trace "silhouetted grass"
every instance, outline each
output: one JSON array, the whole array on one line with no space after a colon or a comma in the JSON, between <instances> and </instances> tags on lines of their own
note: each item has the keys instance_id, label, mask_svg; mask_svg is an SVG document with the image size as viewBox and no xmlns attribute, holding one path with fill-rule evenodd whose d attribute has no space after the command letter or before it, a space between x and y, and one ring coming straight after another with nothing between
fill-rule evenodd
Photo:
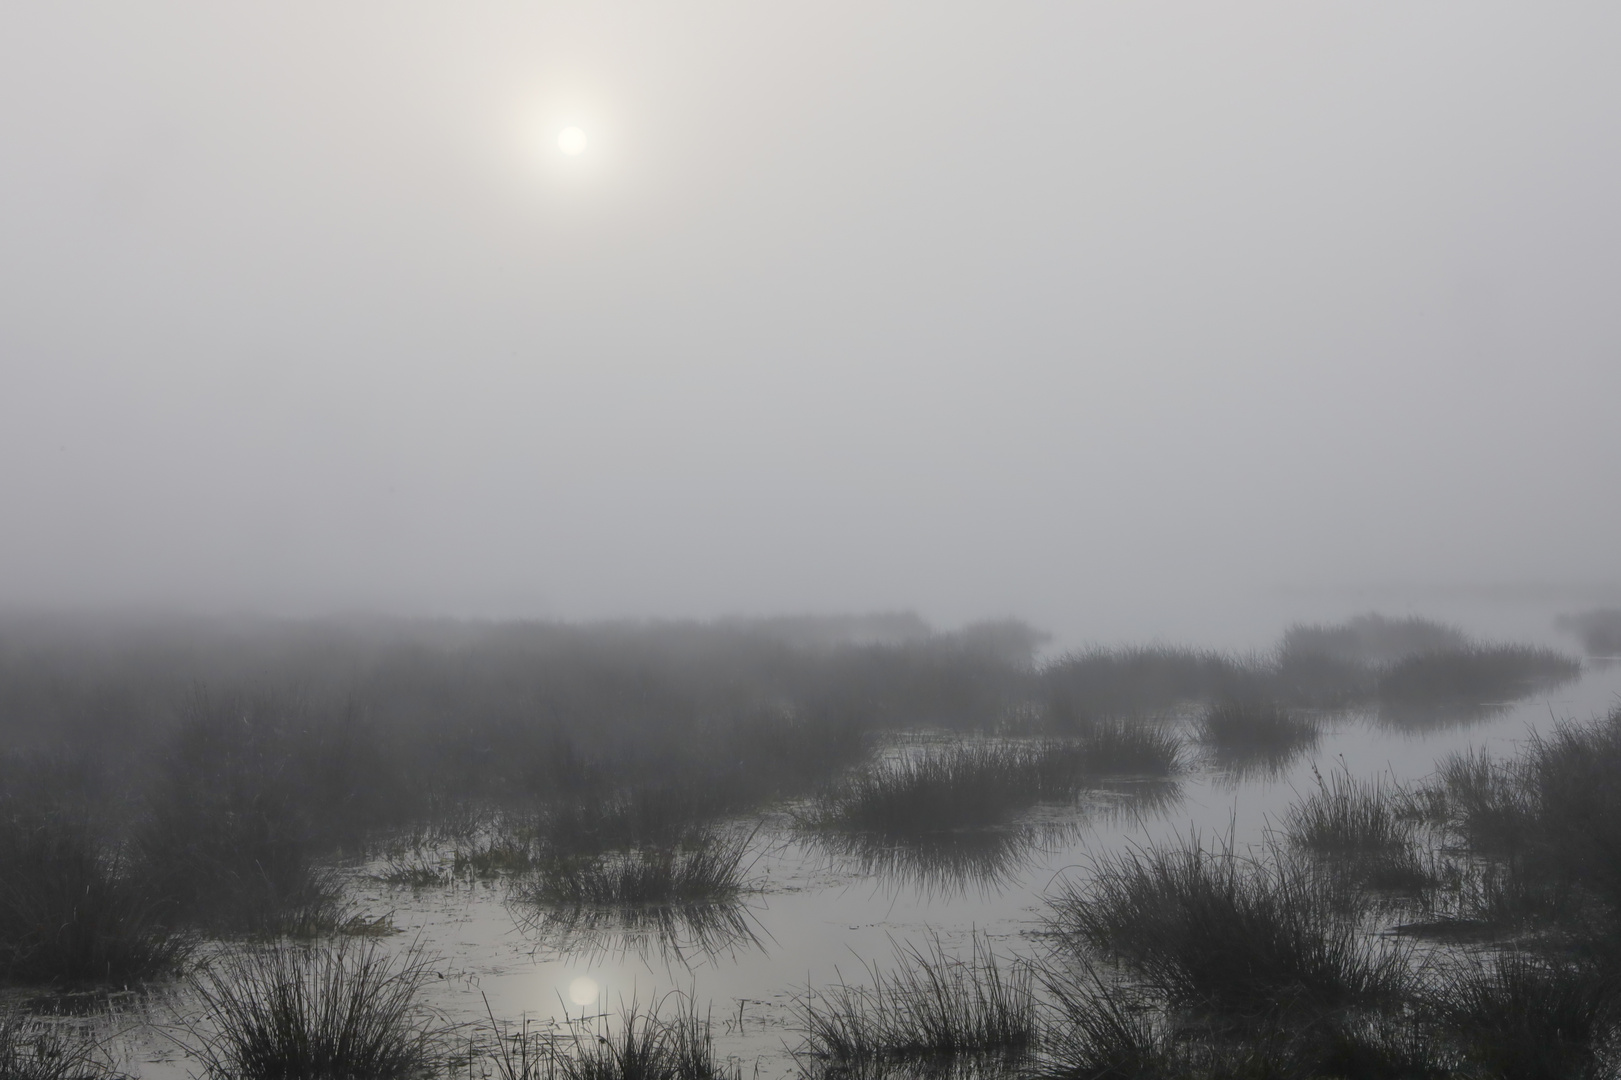
<instances>
[{"instance_id":1,"label":"silhouetted grass","mask_svg":"<svg viewBox=\"0 0 1621 1080\"><path fill-rule=\"evenodd\" d=\"M1295 624L1286 629L1280 644L1280 653L1284 658L1319 657L1351 668L1391 666L1416 655L1464 650L1472 645L1468 637L1460 628L1417 616L1393 618L1369 612L1336 624Z\"/></svg>"},{"instance_id":2,"label":"silhouetted grass","mask_svg":"<svg viewBox=\"0 0 1621 1080\"><path fill-rule=\"evenodd\" d=\"M1037 1015L1031 967L1016 961L1005 971L988 944L975 935L969 960L951 957L937 938L928 949L896 945L891 970L886 973L874 964L868 967L869 985L842 985L807 993L798 1000L798 1019L806 1040L796 1055L816 1073L874 1072L886 1064L925 1063L938 1067L967 1057L994 1058L1006 1065L1028 1058L1037 1045Z\"/></svg>"},{"instance_id":3,"label":"silhouetted grass","mask_svg":"<svg viewBox=\"0 0 1621 1080\"><path fill-rule=\"evenodd\" d=\"M1431 883L1431 877L1422 864L1415 844L1415 817L1406 810L1404 794L1379 778L1358 780L1346 770L1336 770L1326 778L1317 774L1318 790L1292 806L1285 818L1285 832L1292 846L1311 855L1335 873L1345 875L1359 885L1379 890L1417 892Z\"/></svg>"},{"instance_id":4,"label":"silhouetted grass","mask_svg":"<svg viewBox=\"0 0 1621 1080\"><path fill-rule=\"evenodd\" d=\"M1095 649L1064 656L1041 670L1052 725L1061 734L1072 733L1101 718L1155 712L1186 702L1263 695L1271 677L1266 665L1217 652L1160 645Z\"/></svg>"},{"instance_id":5,"label":"silhouetted grass","mask_svg":"<svg viewBox=\"0 0 1621 1080\"><path fill-rule=\"evenodd\" d=\"M1075 790L1076 776L1065 776L1065 765L1078 766L1078 760L1060 748L1047 751L1026 744L954 743L883 759L859 770L822 794L802 819L809 828L864 832L893 838L1005 825L1017 814L1044 799L1064 799Z\"/></svg>"},{"instance_id":6,"label":"silhouetted grass","mask_svg":"<svg viewBox=\"0 0 1621 1080\"><path fill-rule=\"evenodd\" d=\"M1051 927L1071 949L1114 956L1174 1004L1239 1015L1381 1004L1405 992L1405 967L1398 949L1370 943L1354 920L1343 917L1344 900L1326 891L1317 877L1276 855L1260 863L1240 858L1229 849L1211 852L1194 840L1178 846L1140 849L1098 859L1086 882L1066 882L1051 902Z\"/></svg>"},{"instance_id":7,"label":"silhouetted grass","mask_svg":"<svg viewBox=\"0 0 1621 1080\"><path fill-rule=\"evenodd\" d=\"M1510 951L1491 961L1471 963L1438 977L1428 1005L1446 1027L1472 1068L1469 1074L1515 1080L1564 1080L1568 1078L1611 1076L1618 1020L1617 976L1613 970L1550 962Z\"/></svg>"},{"instance_id":8,"label":"silhouetted grass","mask_svg":"<svg viewBox=\"0 0 1621 1080\"><path fill-rule=\"evenodd\" d=\"M1047 1080L1112 1080L1116 1078L1174 1076L1173 1046L1160 1009L1127 986L1104 984L1089 967L1077 972L1072 966L1047 966L1040 973L1051 1017L1046 1024L1041 1059L1036 1075Z\"/></svg>"},{"instance_id":9,"label":"silhouetted grass","mask_svg":"<svg viewBox=\"0 0 1621 1080\"><path fill-rule=\"evenodd\" d=\"M364 1077L368 1080L414 1080L430 1072L439 1036L439 1024L417 1001L424 982L434 974L427 958L416 950L391 958L374 943L342 943L333 947L309 948L286 945L228 953L206 964L190 982L209 1019L190 1028L186 1045L210 1077L220 1080L335 1080Z\"/></svg>"},{"instance_id":10,"label":"silhouetted grass","mask_svg":"<svg viewBox=\"0 0 1621 1080\"><path fill-rule=\"evenodd\" d=\"M70 984L95 983L135 983L170 975L189 951L190 939L176 930L169 905L117 846L99 840L84 814L64 807L37 813L0 799L0 977L12 982Z\"/></svg>"},{"instance_id":11,"label":"silhouetted grass","mask_svg":"<svg viewBox=\"0 0 1621 1080\"><path fill-rule=\"evenodd\" d=\"M1174 735L1154 725L1105 720L1088 725L1088 731L1072 739L1035 742L967 742L928 747L887 757L854 772L822 793L800 819L807 829L866 833L878 838L913 838L964 830L1004 828L1036 804L1071 802L1081 790L1109 775L1167 776L1180 769L1180 744Z\"/></svg>"},{"instance_id":12,"label":"silhouetted grass","mask_svg":"<svg viewBox=\"0 0 1621 1080\"><path fill-rule=\"evenodd\" d=\"M1425 652L1406 657L1390 666L1379 678L1378 691L1381 702L1394 706L1465 706L1516 698L1544 687L1575 678L1580 674L1580 663L1552 650L1538 647L1473 645L1468 647Z\"/></svg>"},{"instance_id":13,"label":"silhouetted grass","mask_svg":"<svg viewBox=\"0 0 1621 1080\"><path fill-rule=\"evenodd\" d=\"M329 744L324 720L309 715L295 700L275 695L212 697L199 691L187 699L185 711L164 755L158 781L152 788L136 840L142 866L187 922L215 933L319 934L348 918L338 882L317 861L345 832L364 826L364 815L347 816L342 762L346 743Z\"/></svg>"},{"instance_id":14,"label":"silhouetted grass","mask_svg":"<svg viewBox=\"0 0 1621 1080\"><path fill-rule=\"evenodd\" d=\"M1183 766L1181 741L1174 731L1163 725L1151 721L1122 718L1105 718L1086 724L1074 739L1084 771L1091 776L1166 778L1180 772Z\"/></svg>"},{"instance_id":15,"label":"silhouetted grass","mask_svg":"<svg viewBox=\"0 0 1621 1080\"><path fill-rule=\"evenodd\" d=\"M51 1021L17 1012L0 1013L0 1080L118 1080L120 1075L101 1052L97 1043L82 1033L70 1033Z\"/></svg>"},{"instance_id":16,"label":"silhouetted grass","mask_svg":"<svg viewBox=\"0 0 1621 1080\"><path fill-rule=\"evenodd\" d=\"M1455 1076L1456 1057L1438 1043L1434 1026L1420 1024L1410 1011L1400 1007L1384 1011L1329 1010L1318 1013L1285 1010L1233 1020L1176 1010L1141 987L1103 981L1094 971L1049 966L1042 976L1050 1010L1043 1053L1034 1074L1044 1080L1115 1080L1119 1078L1265 1078L1293 1080L1334 1077L1404 1080L1441 1080Z\"/></svg>"},{"instance_id":17,"label":"silhouetted grass","mask_svg":"<svg viewBox=\"0 0 1621 1080\"><path fill-rule=\"evenodd\" d=\"M1317 745L1320 735L1319 725L1310 716L1291 710L1276 702L1229 702L1217 702L1206 709L1199 722L1199 738L1218 765L1242 777L1279 774L1294 760Z\"/></svg>"},{"instance_id":18,"label":"silhouetted grass","mask_svg":"<svg viewBox=\"0 0 1621 1080\"><path fill-rule=\"evenodd\" d=\"M614 1024L604 1020L598 1030L588 1035L576 1029L557 1055L557 1075L563 1080L737 1080L739 1070L716 1056L712 1035L712 1024L707 1017L701 1018L690 998L679 994L673 1015L665 1018L657 1005L643 1013L633 1001Z\"/></svg>"},{"instance_id":19,"label":"silhouetted grass","mask_svg":"<svg viewBox=\"0 0 1621 1080\"><path fill-rule=\"evenodd\" d=\"M1548 734L1533 734L1518 756L1500 761L1478 753L1457 754L1443 762L1434 779L1420 792L1419 803L1432 822L1473 858L1485 863L1461 878L1455 907L1460 917L1513 925L1556 923L1587 938L1608 937L1607 926L1621 921L1621 711L1620 707L1604 719L1583 725L1560 723Z\"/></svg>"}]
</instances>

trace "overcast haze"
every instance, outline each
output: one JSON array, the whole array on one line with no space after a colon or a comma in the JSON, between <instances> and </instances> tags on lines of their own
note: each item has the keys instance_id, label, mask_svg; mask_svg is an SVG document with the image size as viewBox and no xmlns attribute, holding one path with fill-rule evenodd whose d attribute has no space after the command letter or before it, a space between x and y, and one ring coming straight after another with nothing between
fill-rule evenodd
<instances>
[{"instance_id":1,"label":"overcast haze","mask_svg":"<svg viewBox=\"0 0 1621 1080\"><path fill-rule=\"evenodd\" d=\"M577 618L913 608L941 622L1014 614L1073 635L1147 635L1209 625L1233 598L1540 587L1576 601L1617 585L1621 492L1621 8L1606 3L946 4L152 3L4 5L0 26L0 607L162 606L307 614L344 610ZM565 158L556 133L576 124L588 150Z\"/></svg>"}]
</instances>

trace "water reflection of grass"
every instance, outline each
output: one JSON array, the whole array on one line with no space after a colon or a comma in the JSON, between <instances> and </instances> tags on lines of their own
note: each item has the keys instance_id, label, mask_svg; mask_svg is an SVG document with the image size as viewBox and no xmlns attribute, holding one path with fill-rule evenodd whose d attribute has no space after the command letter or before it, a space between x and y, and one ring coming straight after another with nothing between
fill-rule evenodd
<instances>
[{"instance_id":1,"label":"water reflection of grass","mask_svg":"<svg viewBox=\"0 0 1621 1080\"><path fill-rule=\"evenodd\" d=\"M515 923L539 948L565 956L592 960L619 959L631 954L647 963L656 958L667 966L673 963L689 967L698 961L747 952L766 952L768 935L751 910L740 901L697 904L670 904L545 908L510 904Z\"/></svg>"},{"instance_id":2,"label":"water reflection of grass","mask_svg":"<svg viewBox=\"0 0 1621 1080\"><path fill-rule=\"evenodd\" d=\"M1199 722L1199 738L1215 766L1225 771L1233 782L1240 783L1257 778L1274 778L1282 774L1292 763L1317 746L1321 735L1320 726L1314 717L1274 701L1256 702L1216 702L1206 709Z\"/></svg>"},{"instance_id":3,"label":"water reflection of grass","mask_svg":"<svg viewBox=\"0 0 1621 1080\"><path fill-rule=\"evenodd\" d=\"M1022 868L1035 858L1059 848L1079 834L1080 823L1020 823L999 828L928 833L900 840L889 836L863 832L809 831L804 835L809 845L829 860L838 872L872 879L887 889L911 889L928 896L949 897L975 891L990 895L1014 885Z\"/></svg>"},{"instance_id":4,"label":"water reflection of grass","mask_svg":"<svg viewBox=\"0 0 1621 1080\"><path fill-rule=\"evenodd\" d=\"M1101 777L1121 772L1162 776L1175 772L1180 764L1179 744L1174 735L1152 724L1102 723L1083 738L1030 742L957 742L879 761L857 771L827 789L800 816L801 825L811 830L832 830L894 838L918 837L974 829L993 829L1010 824L1018 815L1041 803L1068 803Z\"/></svg>"},{"instance_id":5,"label":"water reflection of grass","mask_svg":"<svg viewBox=\"0 0 1621 1080\"><path fill-rule=\"evenodd\" d=\"M564 907L623 907L637 905L690 905L734 900L745 886L746 862L754 832L726 834L705 830L671 845L582 856L562 856L540 861L516 887L516 896L525 903Z\"/></svg>"}]
</instances>

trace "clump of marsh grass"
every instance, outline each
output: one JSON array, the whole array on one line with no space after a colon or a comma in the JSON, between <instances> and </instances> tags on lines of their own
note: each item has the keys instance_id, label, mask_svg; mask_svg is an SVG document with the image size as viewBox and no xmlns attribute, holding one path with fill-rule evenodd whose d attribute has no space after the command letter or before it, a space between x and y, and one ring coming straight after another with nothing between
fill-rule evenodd
<instances>
[{"instance_id":1,"label":"clump of marsh grass","mask_svg":"<svg viewBox=\"0 0 1621 1080\"><path fill-rule=\"evenodd\" d=\"M439 1046L440 1024L417 1000L424 984L433 974L429 958L416 949L392 957L374 942L341 941L336 946L310 947L286 944L226 954L207 963L192 976L191 985L210 1021L190 1024L184 1043L210 1077L219 1080L284 1080L292 1076L314 1080L414 1080L430 1073Z\"/></svg>"},{"instance_id":2,"label":"clump of marsh grass","mask_svg":"<svg viewBox=\"0 0 1621 1080\"><path fill-rule=\"evenodd\" d=\"M1061 731L1105 717L1163 710L1185 702L1250 695L1264 687L1269 677L1264 664L1218 652L1156 644L1115 648L1095 648L1061 657L1041 671L1053 724Z\"/></svg>"},{"instance_id":3,"label":"clump of marsh grass","mask_svg":"<svg viewBox=\"0 0 1621 1080\"><path fill-rule=\"evenodd\" d=\"M1479 864L1460 878L1465 890L1456 904L1462 913L1475 908L1483 918L1506 922L1553 922L1592 941L1609 940L1602 927L1621 919L1621 754L1621 711L1619 707L1605 719L1582 725L1560 723L1549 733L1534 733L1518 756L1503 760L1472 752L1446 759L1416 801L1443 835Z\"/></svg>"},{"instance_id":4,"label":"clump of marsh grass","mask_svg":"<svg viewBox=\"0 0 1621 1080\"><path fill-rule=\"evenodd\" d=\"M887 1065L944 1067L969 1059L993 1060L1008 1066L1028 1059L1038 1043L1038 1017L1033 988L1033 968L1017 960L1005 968L982 938L975 934L967 961L949 955L937 937L927 948L896 944L892 968L887 974L875 964L868 966L869 984L809 991L797 1000L799 1022L806 1039L796 1055L816 1075L881 1074Z\"/></svg>"},{"instance_id":5,"label":"clump of marsh grass","mask_svg":"<svg viewBox=\"0 0 1621 1080\"><path fill-rule=\"evenodd\" d=\"M1009 828L1018 816L1039 804L1068 802L1101 776L1120 773L1164 776L1179 767L1179 748L1174 736L1150 726L1103 722L1077 738L1031 742L958 742L886 758L859 770L824 791L798 819L804 828L866 834L872 837L905 840L959 831Z\"/></svg>"},{"instance_id":6,"label":"clump of marsh grass","mask_svg":"<svg viewBox=\"0 0 1621 1080\"><path fill-rule=\"evenodd\" d=\"M634 1002L623 1008L617 1022L603 1015L594 1026L572 1023L569 1035L561 1037L547 1030L530 1035L527 1029L514 1033L491 1015L496 1050L488 1056L485 1074L504 1080L740 1080L740 1068L716 1055L710 1017L700 1016L690 995L672 994L677 1002L671 1014L665 1016L662 1002L644 1011Z\"/></svg>"},{"instance_id":7,"label":"clump of marsh grass","mask_svg":"<svg viewBox=\"0 0 1621 1080\"><path fill-rule=\"evenodd\" d=\"M349 916L338 881L321 866L320 855L351 822L341 794L350 778L341 767L347 750L323 743L329 725L309 717L298 703L272 695L209 697L200 691L187 700L147 798L134 843L145 871L187 924L220 934L311 935L341 923Z\"/></svg>"},{"instance_id":8,"label":"clump of marsh grass","mask_svg":"<svg viewBox=\"0 0 1621 1080\"><path fill-rule=\"evenodd\" d=\"M1044 1026L1045 1033L1037 1075L1055 1080L1108 1080L1115 1077L1175 1075L1171 1065L1174 1051L1163 1010L1135 989L1118 984L1105 984L1089 966L1077 971L1073 965L1046 965L1040 977L1051 1016Z\"/></svg>"},{"instance_id":9,"label":"clump of marsh grass","mask_svg":"<svg viewBox=\"0 0 1621 1080\"><path fill-rule=\"evenodd\" d=\"M1613 971L1590 966L1553 962L1509 951L1491 960L1463 964L1437 979L1426 1004L1448 1030L1462 1054L1481 1075L1526 1080L1609 1076L1607 1063L1616 1047L1618 1028L1618 983Z\"/></svg>"},{"instance_id":10,"label":"clump of marsh grass","mask_svg":"<svg viewBox=\"0 0 1621 1080\"><path fill-rule=\"evenodd\" d=\"M1394 618L1373 613L1355 616L1339 624L1294 624L1284 632L1279 651L1285 657L1319 656L1340 664L1358 667L1388 667L1416 655L1467 649L1471 644L1469 637L1458 627L1417 616Z\"/></svg>"},{"instance_id":11,"label":"clump of marsh grass","mask_svg":"<svg viewBox=\"0 0 1621 1080\"><path fill-rule=\"evenodd\" d=\"M1320 728L1313 718L1273 701L1252 702L1226 701L1210 705L1199 719L1198 737L1219 766L1229 769L1241 778L1254 774L1277 775L1292 761L1318 744Z\"/></svg>"},{"instance_id":12,"label":"clump of marsh grass","mask_svg":"<svg viewBox=\"0 0 1621 1080\"><path fill-rule=\"evenodd\" d=\"M1312 873L1275 851L1260 859L1242 858L1229 845L1212 852L1195 838L1177 846L1136 849L1097 859L1086 883L1066 882L1050 901L1049 922L1059 940L1076 953L1113 956L1174 1005L1230 1015L1256 1015L1284 1010L1376 1005L1400 996L1406 988L1405 960L1399 948L1370 943L1355 919L1346 917L1344 899Z\"/></svg>"},{"instance_id":13,"label":"clump of marsh grass","mask_svg":"<svg viewBox=\"0 0 1621 1080\"><path fill-rule=\"evenodd\" d=\"M0 1078L7 1080L118 1080L120 1075L101 1051L101 1047L92 1039L64 1031L60 1025L18 1012L0 1013Z\"/></svg>"},{"instance_id":14,"label":"clump of marsh grass","mask_svg":"<svg viewBox=\"0 0 1621 1080\"><path fill-rule=\"evenodd\" d=\"M676 846L607 853L595 856L550 859L539 863L516 892L523 902L560 907L620 907L636 905L689 905L733 901L745 887L746 859L754 834L707 831Z\"/></svg>"},{"instance_id":15,"label":"clump of marsh grass","mask_svg":"<svg viewBox=\"0 0 1621 1080\"><path fill-rule=\"evenodd\" d=\"M1075 740L1085 771L1092 776L1165 778L1180 772L1183 766L1181 741L1168 726L1150 721L1114 717L1093 721L1082 729Z\"/></svg>"},{"instance_id":16,"label":"clump of marsh grass","mask_svg":"<svg viewBox=\"0 0 1621 1080\"><path fill-rule=\"evenodd\" d=\"M0 976L15 982L68 984L137 982L170 974L190 951L191 939L175 928L171 906L117 845L101 841L84 815L62 807L39 812L12 804L0 804Z\"/></svg>"},{"instance_id":17,"label":"clump of marsh grass","mask_svg":"<svg viewBox=\"0 0 1621 1080\"><path fill-rule=\"evenodd\" d=\"M1060 781L1054 758L1045 762L1026 744L954 743L880 761L858 771L823 793L800 821L811 829L836 829L893 837L906 837L1002 825L1046 796L1057 798L1072 792L1074 780Z\"/></svg>"},{"instance_id":18,"label":"clump of marsh grass","mask_svg":"<svg viewBox=\"0 0 1621 1080\"><path fill-rule=\"evenodd\" d=\"M1474 645L1422 652L1397 661L1381 673L1377 692L1382 703L1395 707L1424 707L1471 706L1516 698L1546 686L1555 685L1580 675L1580 663L1551 649L1517 645Z\"/></svg>"},{"instance_id":19,"label":"clump of marsh grass","mask_svg":"<svg viewBox=\"0 0 1621 1080\"><path fill-rule=\"evenodd\" d=\"M1333 872L1348 876L1359 885L1386 891L1416 892L1433 883L1421 861L1415 840L1416 820L1405 808L1405 794L1380 778L1360 780L1350 775L1348 768L1334 771L1326 778L1315 770L1317 790L1290 808L1285 820L1285 834L1292 848L1307 854Z\"/></svg>"}]
</instances>

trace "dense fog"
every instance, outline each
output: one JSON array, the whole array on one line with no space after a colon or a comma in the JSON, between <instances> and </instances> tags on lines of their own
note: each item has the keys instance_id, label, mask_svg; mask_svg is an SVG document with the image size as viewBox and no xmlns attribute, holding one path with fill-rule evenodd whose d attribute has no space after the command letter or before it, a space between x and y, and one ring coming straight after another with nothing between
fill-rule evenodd
<instances>
[{"instance_id":1,"label":"dense fog","mask_svg":"<svg viewBox=\"0 0 1621 1080\"><path fill-rule=\"evenodd\" d=\"M0 27L0 607L579 618L914 610L941 626L1016 615L1072 641L1171 637L1252 646L1294 619L1372 610L1450 614L1505 598L1550 612L1616 600L1621 511L1613 407L1621 387L1621 210L1621 12L1602 4L850 4L154 4L9 5ZM584 132L586 151L567 157L555 140L566 125Z\"/></svg>"}]
</instances>

